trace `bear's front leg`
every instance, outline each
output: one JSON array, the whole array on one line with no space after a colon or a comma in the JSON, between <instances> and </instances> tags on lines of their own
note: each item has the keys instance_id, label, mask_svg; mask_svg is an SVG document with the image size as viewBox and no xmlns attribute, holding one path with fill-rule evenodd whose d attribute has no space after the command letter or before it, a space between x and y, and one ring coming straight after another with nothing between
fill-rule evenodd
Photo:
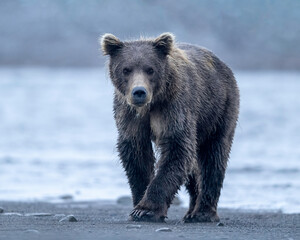
<instances>
[{"instance_id":1,"label":"bear's front leg","mask_svg":"<svg viewBox=\"0 0 300 240\"><path fill-rule=\"evenodd\" d=\"M230 150L230 144L232 141L232 139L227 139L224 134L215 134L212 138L201 144L198 148L198 163L201 170L201 178L200 183L201 193L197 197L195 206L192 212L184 218L184 222L188 223L199 222L216 222L221 221L217 213L217 206L225 174L228 159Z\"/></svg>"},{"instance_id":2,"label":"bear's front leg","mask_svg":"<svg viewBox=\"0 0 300 240\"><path fill-rule=\"evenodd\" d=\"M146 191L144 196L131 213L130 215L132 220L137 221L163 221L167 216L167 211L176 193L186 178L188 170L192 162L192 160L195 155L194 142L191 140L192 138L187 132L183 131L174 136L164 138L159 141L159 147L161 152L161 156L156 175L150 183Z\"/></svg>"},{"instance_id":3,"label":"bear's front leg","mask_svg":"<svg viewBox=\"0 0 300 240\"><path fill-rule=\"evenodd\" d=\"M127 176L131 190L132 194L133 201L133 205L136 206L140 202L153 175L154 169L154 161L155 163L154 155L150 138L140 138L136 137L126 138L126 139L122 137L121 133L118 140L117 146L121 160Z\"/></svg>"}]
</instances>

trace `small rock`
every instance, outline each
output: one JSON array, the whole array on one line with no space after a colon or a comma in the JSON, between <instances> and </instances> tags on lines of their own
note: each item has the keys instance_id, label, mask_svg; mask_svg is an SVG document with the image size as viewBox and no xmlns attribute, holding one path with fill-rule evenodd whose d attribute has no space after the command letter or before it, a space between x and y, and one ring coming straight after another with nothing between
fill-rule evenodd
<instances>
[{"instance_id":1,"label":"small rock","mask_svg":"<svg viewBox=\"0 0 300 240\"><path fill-rule=\"evenodd\" d=\"M216 224L218 225L217 226L221 227L224 226L224 223L220 222Z\"/></svg>"},{"instance_id":2,"label":"small rock","mask_svg":"<svg viewBox=\"0 0 300 240\"><path fill-rule=\"evenodd\" d=\"M1 206L0 208L0 213L3 213L4 211L4 210Z\"/></svg>"},{"instance_id":3,"label":"small rock","mask_svg":"<svg viewBox=\"0 0 300 240\"><path fill-rule=\"evenodd\" d=\"M3 215L10 216L23 216L23 214L14 212L6 212L8 213L3 213Z\"/></svg>"},{"instance_id":4,"label":"small rock","mask_svg":"<svg viewBox=\"0 0 300 240\"><path fill-rule=\"evenodd\" d=\"M169 228L165 227L164 228L160 228L155 230L157 232L171 232L173 231Z\"/></svg>"},{"instance_id":5,"label":"small rock","mask_svg":"<svg viewBox=\"0 0 300 240\"><path fill-rule=\"evenodd\" d=\"M61 194L60 199L65 200L72 200L73 198L73 196L69 194L64 194L66 195L62 195Z\"/></svg>"},{"instance_id":6,"label":"small rock","mask_svg":"<svg viewBox=\"0 0 300 240\"><path fill-rule=\"evenodd\" d=\"M26 233L33 233L37 234L41 233L37 230L33 229L29 229L24 232Z\"/></svg>"},{"instance_id":7,"label":"small rock","mask_svg":"<svg viewBox=\"0 0 300 240\"><path fill-rule=\"evenodd\" d=\"M131 224L129 225L127 225L126 228L129 229L139 229L143 226L139 225Z\"/></svg>"},{"instance_id":8,"label":"small rock","mask_svg":"<svg viewBox=\"0 0 300 240\"><path fill-rule=\"evenodd\" d=\"M51 216L54 214L48 213L28 213L23 216L29 217L31 216L38 217L44 217Z\"/></svg>"},{"instance_id":9,"label":"small rock","mask_svg":"<svg viewBox=\"0 0 300 240\"><path fill-rule=\"evenodd\" d=\"M123 197L119 197L117 200L117 204L123 205L124 206L128 206L132 205L132 200L130 196L121 196Z\"/></svg>"},{"instance_id":10,"label":"small rock","mask_svg":"<svg viewBox=\"0 0 300 240\"><path fill-rule=\"evenodd\" d=\"M60 220L58 221L61 222L67 221L72 222L78 222L76 218L72 215L67 215L69 216L64 217Z\"/></svg>"}]
</instances>

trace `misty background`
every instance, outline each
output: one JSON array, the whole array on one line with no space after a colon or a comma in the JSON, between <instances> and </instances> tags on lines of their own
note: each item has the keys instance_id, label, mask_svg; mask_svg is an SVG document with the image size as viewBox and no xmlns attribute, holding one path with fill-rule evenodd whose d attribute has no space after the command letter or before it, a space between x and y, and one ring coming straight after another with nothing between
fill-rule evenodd
<instances>
[{"instance_id":1,"label":"misty background","mask_svg":"<svg viewBox=\"0 0 300 240\"><path fill-rule=\"evenodd\" d=\"M99 51L98 38L105 33L112 33L122 39L132 39L141 36L156 36L163 32L173 32L179 42L188 42L204 46L214 52L235 69L267 69L296 70L300 69L300 13L300 2L296 0L257 0L245 1L229 0L225 1L219 0L191 0L187 1L179 0L131 0L127 1L113 0L91 0L87 1L71 0L0 0L0 65L34 66L69 67L94 67L103 64L104 60Z\"/></svg>"},{"instance_id":2,"label":"misty background","mask_svg":"<svg viewBox=\"0 0 300 240\"><path fill-rule=\"evenodd\" d=\"M113 202L121 196L130 196L130 190L115 147L117 136L112 110L113 89L105 63L108 59L102 56L98 40L103 33L112 33L121 39L135 39L141 36L154 37L164 32L171 32L175 34L177 41L193 43L208 48L233 69L240 90L241 102L240 114L219 206L225 208L281 211L291 213L300 212L300 97L300 1L296 0L185 0L86 0L0 0L0 200L15 201L97 201L105 199ZM183 187L179 194L184 206L188 206L188 197Z\"/></svg>"}]
</instances>

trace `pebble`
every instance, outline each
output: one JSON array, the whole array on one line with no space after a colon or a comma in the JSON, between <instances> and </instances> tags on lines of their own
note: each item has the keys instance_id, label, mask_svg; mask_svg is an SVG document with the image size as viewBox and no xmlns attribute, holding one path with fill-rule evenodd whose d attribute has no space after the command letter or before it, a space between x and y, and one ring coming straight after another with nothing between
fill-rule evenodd
<instances>
[{"instance_id":1,"label":"pebble","mask_svg":"<svg viewBox=\"0 0 300 240\"><path fill-rule=\"evenodd\" d=\"M160 228L155 230L157 232L171 232L173 231L169 228L165 227L164 228Z\"/></svg>"},{"instance_id":2,"label":"pebble","mask_svg":"<svg viewBox=\"0 0 300 240\"><path fill-rule=\"evenodd\" d=\"M131 206L132 204L132 200L130 196L122 196L117 199L117 204L119 204L125 206Z\"/></svg>"},{"instance_id":3,"label":"pebble","mask_svg":"<svg viewBox=\"0 0 300 240\"><path fill-rule=\"evenodd\" d=\"M41 233L37 230L33 229L29 229L24 232L26 233L34 233L38 234Z\"/></svg>"},{"instance_id":4,"label":"pebble","mask_svg":"<svg viewBox=\"0 0 300 240\"><path fill-rule=\"evenodd\" d=\"M10 216L23 216L23 214L14 212L6 212L8 213L3 213L3 215Z\"/></svg>"},{"instance_id":5,"label":"pebble","mask_svg":"<svg viewBox=\"0 0 300 240\"><path fill-rule=\"evenodd\" d=\"M65 200L73 200L73 196L69 194L63 194L65 195L61 195L60 198L60 199Z\"/></svg>"},{"instance_id":6,"label":"pebble","mask_svg":"<svg viewBox=\"0 0 300 240\"><path fill-rule=\"evenodd\" d=\"M126 228L129 229L139 229L143 226L139 225L131 224L129 225L127 225Z\"/></svg>"},{"instance_id":7,"label":"pebble","mask_svg":"<svg viewBox=\"0 0 300 240\"><path fill-rule=\"evenodd\" d=\"M4 211L4 210L1 206L0 208L0 213L3 213Z\"/></svg>"},{"instance_id":8,"label":"pebble","mask_svg":"<svg viewBox=\"0 0 300 240\"><path fill-rule=\"evenodd\" d=\"M64 217L60 220L58 221L61 222L67 221L72 222L78 222L78 221L73 215L69 215L65 217Z\"/></svg>"},{"instance_id":9,"label":"pebble","mask_svg":"<svg viewBox=\"0 0 300 240\"><path fill-rule=\"evenodd\" d=\"M31 216L38 217L44 217L51 216L54 214L48 213L28 213L23 216L29 217Z\"/></svg>"},{"instance_id":10,"label":"pebble","mask_svg":"<svg viewBox=\"0 0 300 240\"><path fill-rule=\"evenodd\" d=\"M216 224L218 225L217 226L221 227L224 226L224 223L220 222Z\"/></svg>"}]
</instances>

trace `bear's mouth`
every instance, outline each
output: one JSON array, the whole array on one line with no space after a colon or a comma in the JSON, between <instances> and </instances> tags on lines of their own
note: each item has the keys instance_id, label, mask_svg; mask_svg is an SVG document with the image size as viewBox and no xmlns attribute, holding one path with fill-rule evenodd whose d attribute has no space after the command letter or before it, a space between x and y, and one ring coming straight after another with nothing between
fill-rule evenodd
<instances>
[{"instance_id":1,"label":"bear's mouth","mask_svg":"<svg viewBox=\"0 0 300 240\"><path fill-rule=\"evenodd\" d=\"M133 100L132 102L132 106L133 105L137 107L142 107L148 103L144 100Z\"/></svg>"}]
</instances>

